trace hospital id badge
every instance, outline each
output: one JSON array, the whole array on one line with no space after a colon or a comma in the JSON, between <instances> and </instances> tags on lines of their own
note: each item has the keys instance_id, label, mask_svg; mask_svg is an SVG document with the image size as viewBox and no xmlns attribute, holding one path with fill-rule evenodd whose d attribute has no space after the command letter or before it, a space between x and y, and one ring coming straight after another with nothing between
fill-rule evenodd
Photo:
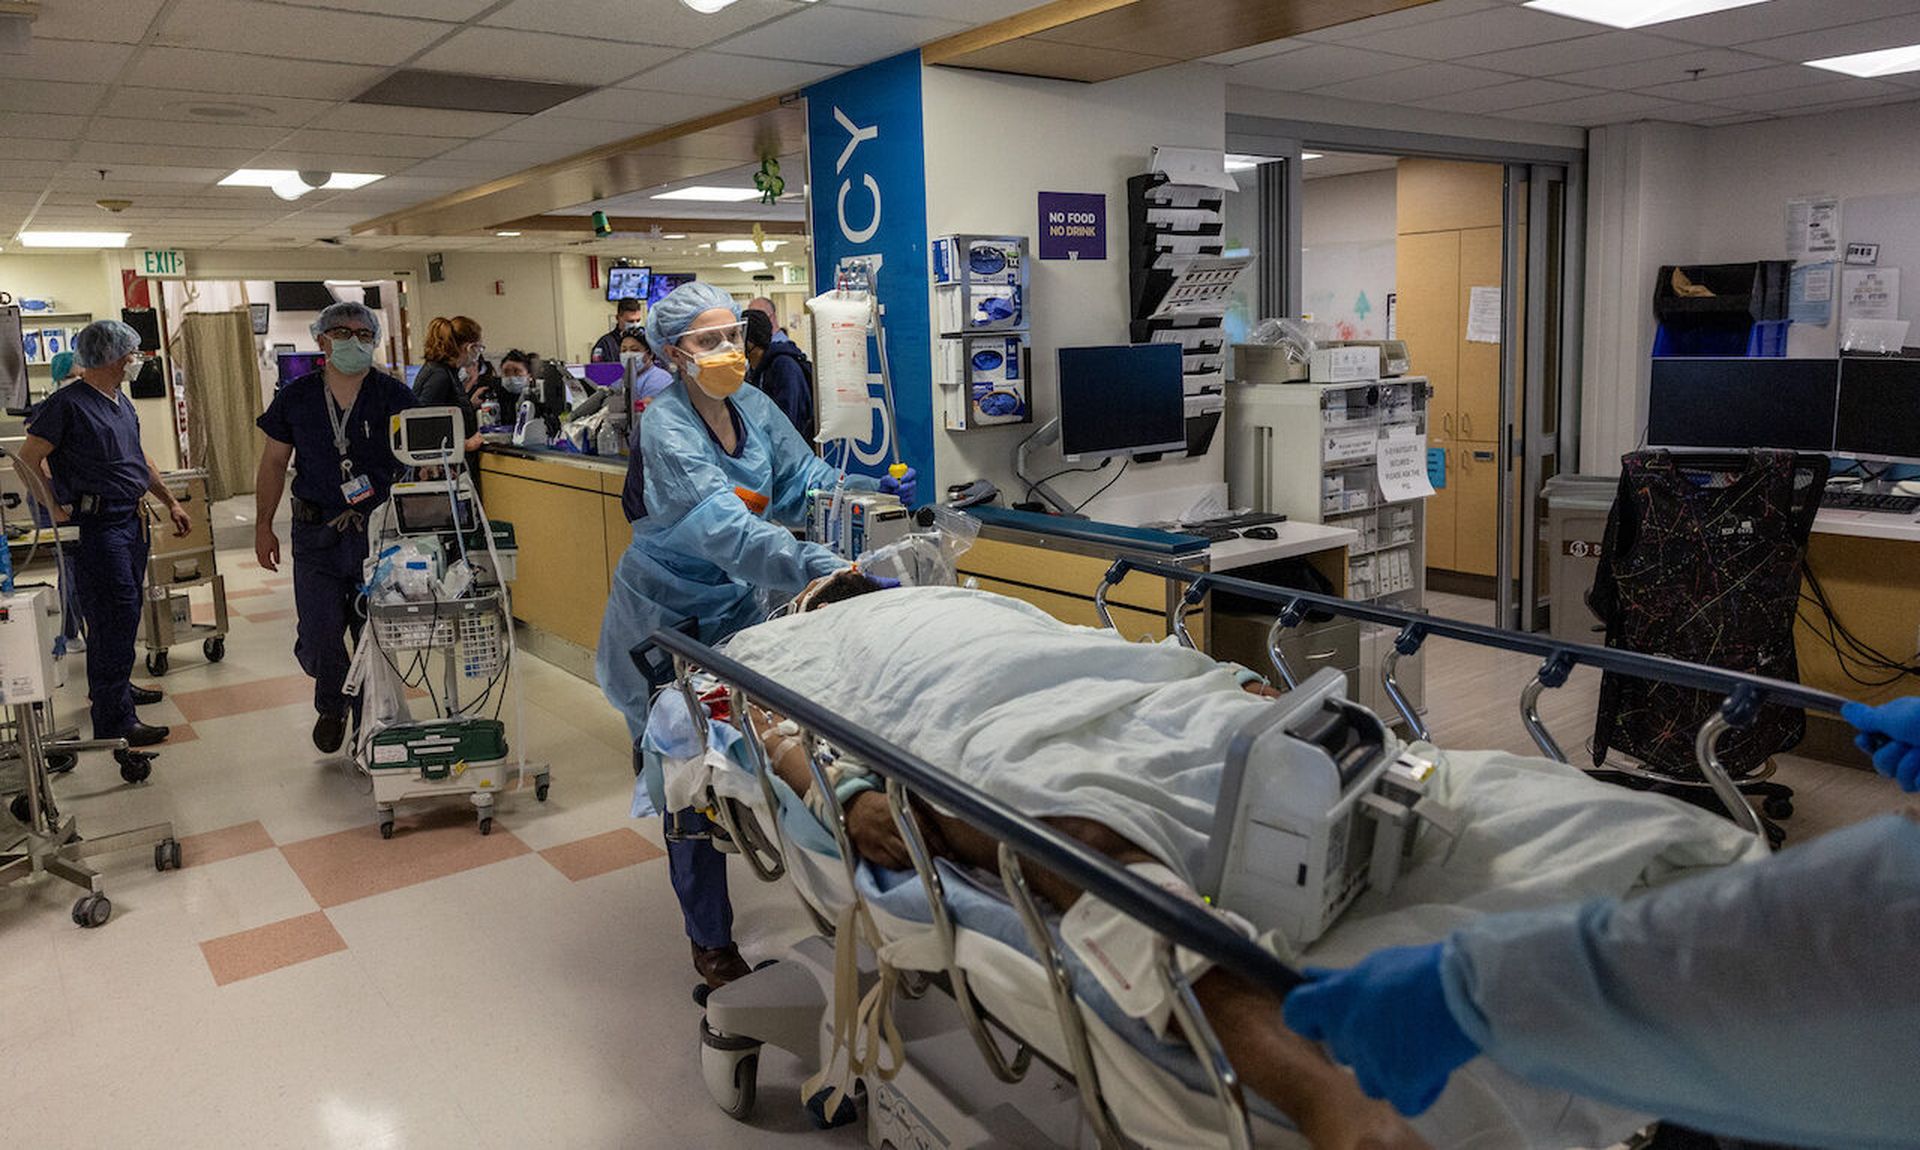
<instances>
[{"instance_id":1,"label":"hospital id badge","mask_svg":"<svg viewBox=\"0 0 1920 1150\"><path fill-rule=\"evenodd\" d=\"M364 475L355 475L341 484L342 493L347 505L353 506L370 498L374 492L369 478Z\"/></svg>"}]
</instances>

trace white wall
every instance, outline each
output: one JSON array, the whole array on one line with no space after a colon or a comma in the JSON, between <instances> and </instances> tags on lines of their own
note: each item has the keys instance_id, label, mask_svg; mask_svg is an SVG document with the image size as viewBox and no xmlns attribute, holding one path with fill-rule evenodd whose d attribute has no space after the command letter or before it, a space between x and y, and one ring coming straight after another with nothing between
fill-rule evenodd
<instances>
[{"instance_id":1,"label":"white wall","mask_svg":"<svg viewBox=\"0 0 1920 1150\"><path fill-rule=\"evenodd\" d=\"M1154 145L1224 148L1225 102L1221 69L1206 65L1183 65L1098 84L1077 84L928 66L923 72L929 234L967 232L1037 236L1039 190L1106 193L1108 255L1104 261L1034 261L1030 277L1035 424L951 432L935 426L936 468L942 486L984 475L1018 500L1012 457L1020 440L1055 413L1055 360L1058 347L1128 343L1126 179L1147 170ZM1137 494L1223 480L1224 442L1220 436L1206 458L1135 466L1086 512L1096 518L1113 502ZM1097 474L1063 477L1056 485L1067 498L1083 499L1115 475L1113 468ZM1056 470L1059 456L1050 450L1040 454L1039 465ZM935 395L936 425L944 401Z\"/></svg>"},{"instance_id":2,"label":"white wall","mask_svg":"<svg viewBox=\"0 0 1920 1150\"><path fill-rule=\"evenodd\" d=\"M1397 173L1389 169L1305 180L1302 195L1302 302L1304 311L1317 321L1331 324L1337 338L1385 338L1387 300L1396 283L1397 207ZM1367 301L1365 316L1357 305L1362 297Z\"/></svg>"},{"instance_id":3,"label":"white wall","mask_svg":"<svg viewBox=\"0 0 1920 1150\"><path fill-rule=\"evenodd\" d=\"M1397 233L1397 172L1390 167L1382 170L1303 180L1302 238L1305 245L1395 240Z\"/></svg>"}]
</instances>

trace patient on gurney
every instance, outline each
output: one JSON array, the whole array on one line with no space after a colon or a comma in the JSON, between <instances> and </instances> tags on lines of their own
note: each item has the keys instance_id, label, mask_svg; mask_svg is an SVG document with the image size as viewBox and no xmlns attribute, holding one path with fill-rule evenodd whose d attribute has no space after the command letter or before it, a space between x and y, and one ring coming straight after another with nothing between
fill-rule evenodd
<instances>
[{"instance_id":1,"label":"patient on gurney","mask_svg":"<svg viewBox=\"0 0 1920 1150\"><path fill-rule=\"evenodd\" d=\"M1205 865L1229 742L1276 694L1254 675L1170 644L1128 644L1108 632L1068 626L1015 599L952 588L908 588L882 593L855 574L810 588L794 616L741 632L727 653L1004 802L1190 898ZM1750 848L1736 829L1643 795L1586 782L1568 768L1500 755L1456 756L1451 785L1475 832L1455 844L1458 859L1407 878L1396 898L1408 913L1342 923L1306 956L1316 963L1342 964L1379 947L1437 939L1464 915L1630 889L1699 866L1732 862ZM1351 1077L1283 1025L1278 998L1224 970L1193 970L1200 1005L1244 1083L1290 1116L1315 1145L1419 1145L1420 1137L1388 1106L1365 1098ZM851 777L833 780L856 852L876 866L903 870L911 864L882 795L863 788L855 765ZM956 818L921 804L915 812L929 848L956 864L996 871L997 843ZM781 732L778 716L754 715L779 777L817 807L800 739ZM1031 886L1065 915L1061 932L1101 906L1055 874L1029 866ZM1135 923L1105 937L1119 952L1165 946ZM1602 807L1649 824L1628 834L1599 820Z\"/></svg>"}]
</instances>

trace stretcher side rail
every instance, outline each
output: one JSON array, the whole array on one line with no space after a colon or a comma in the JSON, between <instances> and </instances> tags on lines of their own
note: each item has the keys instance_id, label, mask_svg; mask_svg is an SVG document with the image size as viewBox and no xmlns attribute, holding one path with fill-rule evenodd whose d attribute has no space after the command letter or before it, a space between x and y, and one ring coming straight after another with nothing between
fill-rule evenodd
<instances>
[{"instance_id":1,"label":"stretcher side rail","mask_svg":"<svg viewBox=\"0 0 1920 1150\"><path fill-rule=\"evenodd\" d=\"M922 880L934 872L926 848L906 810L909 791L935 804L998 841L1003 883L1051 982L1079 1093L1094 1133L1104 1147L1122 1144L1099 1094L1094 1061L1062 961L1026 884L1023 866L1041 866L1146 926L1175 946L1189 950L1283 998L1303 978L1273 954L1212 915L1194 915L1192 905L1140 878L1094 849L968 786L863 727L680 632L661 629L649 638L674 658L682 676L695 667L727 684L734 694L734 721L746 740L752 763L771 799L770 766L742 706L748 699L793 721L807 733L856 758L886 781L890 806ZM1236 1148L1252 1144L1250 1126L1238 1081L1185 983L1169 961L1161 965L1176 993L1176 1013L1223 1110L1227 1142ZM936 924L946 922L942 942L950 940L952 927L934 884L927 887ZM843 814L829 820L829 827L847 859L852 857ZM981 1051L1000 1077L1015 1081L989 1041ZM814 785L832 793L817 762L808 756ZM792 847L776 817L772 820L783 851ZM1023 1045L1015 1060L1022 1074L1031 1052ZM973 1028L980 1016L963 1005L961 1013Z\"/></svg>"},{"instance_id":2,"label":"stretcher side rail","mask_svg":"<svg viewBox=\"0 0 1920 1150\"><path fill-rule=\"evenodd\" d=\"M1383 663L1383 685L1416 738L1428 739L1427 727L1392 678L1398 658L1416 653L1427 638L1434 636L1539 657L1542 666L1522 692L1519 711L1528 733L1544 754L1564 763L1569 760L1539 717L1537 703L1543 691L1561 686L1578 665L1722 695L1722 705L1704 722L1696 740L1696 756L1704 779L1739 826L1764 840L1765 828L1718 757L1716 747L1722 734L1750 723L1761 708L1772 704L1838 714L1847 699L1796 683L1654 655L1518 632L1287 587L1281 587L1139 559L1119 558L1108 570L1093 598L1103 625L1113 627L1106 596L1131 571L1188 585L1176 613L1175 635L1187 646L1195 647L1183 624L1184 617L1216 589L1275 605L1279 612L1269 633L1269 651L1282 678L1291 687L1296 679L1279 650L1278 635L1301 622L1309 609L1396 628L1400 630ZM1631 768L1623 773L1658 778Z\"/></svg>"}]
</instances>

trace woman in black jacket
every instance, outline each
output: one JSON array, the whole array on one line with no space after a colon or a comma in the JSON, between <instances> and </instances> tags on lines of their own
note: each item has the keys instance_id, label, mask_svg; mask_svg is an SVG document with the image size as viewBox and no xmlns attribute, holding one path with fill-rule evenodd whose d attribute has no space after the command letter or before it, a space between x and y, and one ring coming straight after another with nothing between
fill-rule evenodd
<instances>
[{"instance_id":1,"label":"woman in black jacket","mask_svg":"<svg viewBox=\"0 0 1920 1150\"><path fill-rule=\"evenodd\" d=\"M428 325L425 350L426 362L414 380L414 393L421 406L455 406L461 410L466 437L465 450L470 458L482 446L477 412L468 395L468 381L477 381L483 349L481 327L467 316L435 317Z\"/></svg>"}]
</instances>

